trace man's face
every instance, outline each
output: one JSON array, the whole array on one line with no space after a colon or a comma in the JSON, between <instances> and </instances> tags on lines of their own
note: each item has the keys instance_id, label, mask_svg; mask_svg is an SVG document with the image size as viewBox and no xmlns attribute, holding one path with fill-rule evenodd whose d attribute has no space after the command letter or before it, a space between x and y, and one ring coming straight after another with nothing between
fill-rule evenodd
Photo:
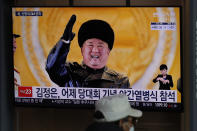
<instances>
[{"instance_id":1,"label":"man's face","mask_svg":"<svg viewBox=\"0 0 197 131\"><path fill-rule=\"evenodd\" d=\"M161 74L164 75L168 74L167 73L167 71L168 70L165 69L161 70Z\"/></svg>"},{"instance_id":2,"label":"man's face","mask_svg":"<svg viewBox=\"0 0 197 131\"><path fill-rule=\"evenodd\" d=\"M134 128L134 124L136 124L134 120L135 119L130 116L128 116L128 117L120 120L119 125L123 130L124 131L130 131L131 128Z\"/></svg>"},{"instance_id":3,"label":"man's face","mask_svg":"<svg viewBox=\"0 0 197 131\"><path fill-rule=\"evenodd\" d=\"M15 52L17 47L16 43L16 39L17 38L13 37L13 52Z\"/></svg>"},{"instance_id":4,"label":"man's face","mask_svg":"<svg viewBox=\"0 0 197 131\"><path fill-rule=\"evenodd\" d=\"M91 38L91 39L86 40L83 45L81 49L84 64L85 64L89 67L95 69L100 69L104 67L106 65L107 61L110 51L109 47L108 49L108 44L105 42L99 39L95 38Z\"/></svg>"}]
</instances>

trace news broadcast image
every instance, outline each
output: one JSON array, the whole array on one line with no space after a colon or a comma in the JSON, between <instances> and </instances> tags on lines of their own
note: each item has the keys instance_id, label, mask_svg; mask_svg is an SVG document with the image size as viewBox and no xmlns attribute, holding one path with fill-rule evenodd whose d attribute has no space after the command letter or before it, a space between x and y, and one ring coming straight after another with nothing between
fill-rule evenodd
<instances>
[{"instance_id":1,"label":"news broadcast image","mask_svg":"<svg viewBox=\"0 0 197 131\"><path fill-rule=\"evenodd\" d=\"M78 107L85 105L87 106L95 104L93 103L102 97L119 93L123 93L127 94L131 103L131 106L144 110L162 109L171 110L179 110L181 103L181 92L179 89L181 77L181 50L180 27L180 7L58 7L24 8L12 7L13 33L21 35L16 40L17 47L14 56L14 67L17 72L14 77L20 81L15 87L15 102L22 105L26 105L30 104L35 105L40 105L48 103L50 105L66 106L78 105ZM83 59L77 38L79 29L82 24L89 20L96 19L103 20L110 24L114 32L114 45L110 53L107 63L107 67L127 76L128 76L130 84L130 88L126 89L114 88L93 88L79 87L75 88L67 87L60 87L51 80L46 70L46 62L48 54L58 41L59 41L70 18L74 13L76 16L76 21L73 28L75 36L70 45L70 50L68 54L67 61L82 63ZM161 74L160 67L163 63L168 66L167 73L172 76L173 86L168 90L159 90L159 82L154 83L153 79Z\"/></svg>"}]
</instances>

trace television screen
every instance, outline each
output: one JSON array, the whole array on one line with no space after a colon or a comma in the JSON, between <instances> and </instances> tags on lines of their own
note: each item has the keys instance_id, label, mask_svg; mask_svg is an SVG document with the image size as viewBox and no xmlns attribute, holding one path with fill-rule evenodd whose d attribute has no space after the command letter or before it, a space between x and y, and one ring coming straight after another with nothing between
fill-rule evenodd
<instances>
[{"instance_id":1,"label":"television screen","mask_svg":"<svg viewBox=\"0 0 197 131\"><path fill-rule=\"evenodd\" d=\"M93 108L96 100L106 96L123 93L127 95L130 102L133 107L143 110L163 110L167 111L174 110L181 110L181 50L180 27L180 7L33 7L12 7L13 29L14 72L15 98L15 105L22 105L44 106L77 107L77 108L88 107Z\"/></svg>"}]
</instances>

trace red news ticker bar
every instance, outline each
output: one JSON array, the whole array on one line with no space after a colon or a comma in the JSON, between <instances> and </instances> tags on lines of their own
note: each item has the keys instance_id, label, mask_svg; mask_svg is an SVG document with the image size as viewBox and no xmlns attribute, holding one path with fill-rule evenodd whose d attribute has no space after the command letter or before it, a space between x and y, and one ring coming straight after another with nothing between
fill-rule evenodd
<instances>
[{"instance_id":1,"label":"red news ticker bar","mask_svg":"<svg viewBox=\"0 0 197 131\"><path fill-rule=\"evenodd\" d=\"M18 89L18 96L21 97L32 97L32 87L25 87L19 86Z\"/></svg>"}]
</instances>

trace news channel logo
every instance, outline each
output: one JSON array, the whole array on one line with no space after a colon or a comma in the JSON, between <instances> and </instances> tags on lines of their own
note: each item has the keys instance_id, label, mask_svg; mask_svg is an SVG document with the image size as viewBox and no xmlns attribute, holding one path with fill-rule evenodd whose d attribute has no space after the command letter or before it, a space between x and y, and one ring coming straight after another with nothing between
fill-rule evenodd
<instances>
[{"instance_id":1,"label":"news channel logo","mask_svg":"<svg viewBox=\"0 0 197 131\"><path fill-rule=\"evenodd\" d=\"M16 11L15 14L15 16L43 16L43 12L41 11Z\"/></svg>"}]
</instances>

